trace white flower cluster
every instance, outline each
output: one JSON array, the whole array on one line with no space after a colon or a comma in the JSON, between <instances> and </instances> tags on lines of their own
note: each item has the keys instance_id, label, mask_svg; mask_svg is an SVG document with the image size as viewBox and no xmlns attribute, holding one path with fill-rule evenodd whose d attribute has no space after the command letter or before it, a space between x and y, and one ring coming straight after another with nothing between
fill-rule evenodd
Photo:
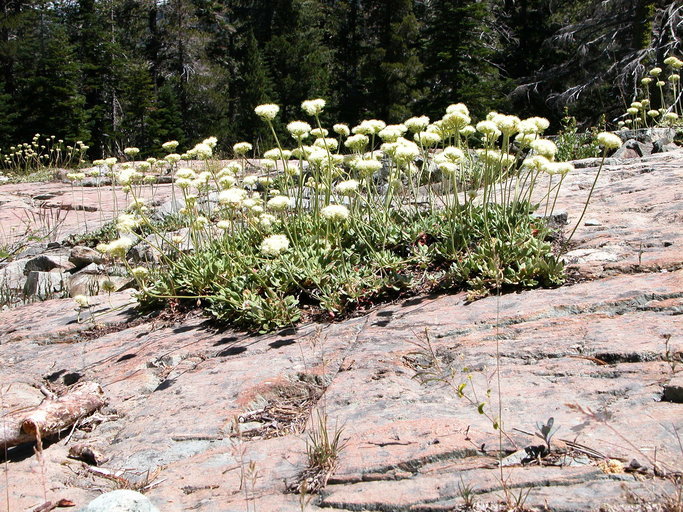
<instances>
[{"instance_id":1,"label":"white flower cluster","mask_svg":"<svg viewBox=\"0 0 683 512\"><path fill-rule=\"evenodd\" d=\"M278 256L289 248L289 242L288 238L284 235L270 235L263 240L260 246L260 250L263 255L270 257Z\"/></svg>"}]
</instances>

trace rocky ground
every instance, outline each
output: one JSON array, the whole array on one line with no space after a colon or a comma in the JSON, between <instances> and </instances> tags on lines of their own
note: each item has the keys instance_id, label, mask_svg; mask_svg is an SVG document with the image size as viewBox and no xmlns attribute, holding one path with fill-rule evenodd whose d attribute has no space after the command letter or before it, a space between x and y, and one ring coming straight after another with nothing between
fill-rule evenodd
<instances>
[{"instance_id":1,"label":"rocky ground","mask_svg":"<svg viewBox=\"0 0 683 512\"><path fill-rule=\"evenodd\" d=\"M270 336L216 330L198 314L137 318L127 290L99 296L80 322L72 299L55 299L0 312L0 388L4 413L41 403L41 385L58 392L85 380L101 383L109 405L47 444L39 457L30 446L10 449L2 470L0 503L13 511L32 509L48 500L69 499L81 508L104 491L124 487L139 488L162 511L190 510L221 511L365 510L426 512L460 510L470 493L480 510L492 510L501 500L522 501L528 509L559 511L619 510L655 510L682 491L665 473L681 472L683 417L683 149L644 157L612 160L603 171L592 202L567 257L572 278L568 285L491 297L467 304L464 294L423 296L378 308L364 316L330 324L308 324ZM341 455L325 487L317 496L288 493L307 466L306 448L320 418L326 419L329 432L340 431ZM597 168L590 160L569 177L559 208L567 212L570 226L578 218ZM0 186L2 225L28 197L20 186ZM70 448L86 442L97 454L97 466L68 458ZM546 455L543 440L533 435L551 417L559 428ZM60 184L39 184L29 192L71 193ZM504 437L491 423L501 409ZM501 446L505 457L502 472L497 464ZM68 216L99 213L71 209Z\"/></svg>"}]
</instances>

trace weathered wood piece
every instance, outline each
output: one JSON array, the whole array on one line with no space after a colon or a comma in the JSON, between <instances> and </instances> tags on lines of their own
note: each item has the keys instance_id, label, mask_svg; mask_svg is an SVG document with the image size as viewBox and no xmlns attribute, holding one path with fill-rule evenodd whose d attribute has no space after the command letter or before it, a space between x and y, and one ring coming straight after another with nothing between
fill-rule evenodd
<instances>
[{"instance_id":1,"label":"weathered wood piece","mask_svg":"<svg viewBox=\"0 0 683 512\"><path fill-rule=\"evenodd\" d=\"M61 431L94 412L105 404L104 392L98 384L91 381L75 385L67 394L55 399L46 398L41 404L34 408L10 413L0 418L0 447L7 448L36 440L38 435L43 439Z\"/></svg>"}]
</instances>

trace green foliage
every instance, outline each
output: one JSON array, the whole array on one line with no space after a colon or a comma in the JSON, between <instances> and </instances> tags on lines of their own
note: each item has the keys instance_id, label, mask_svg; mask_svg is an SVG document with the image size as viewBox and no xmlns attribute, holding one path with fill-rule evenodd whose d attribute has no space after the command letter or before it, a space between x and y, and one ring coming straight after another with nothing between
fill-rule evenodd
<instances>
[{"instance_id":1,"label":"green foliage","mask_svg":"<svg viewBox=\"0 0 683 512\"><path fill-rule=\"evenodd\" d=\"M597 131L585 132L579 132L578 130L576 118L568 115L565 111L565 116L562 121L562 129L558 134L555 140L558 149L557 158L562 161L574 160L586 158L597 157L600 153L600 148L596 138Z\"/></svg>"},{"instance_id":2,"label":"green foliage","mask_svg":"<svg viewBox=\"0 0 683 512\"><path fill-rule=\"evenodd\" d=\"M202 296L208 312L216 318L248 330L268 331L294 324L300 317L299 305L312 306L328 315L335 316L412 289L469 288L476 294L484 294L498 286L495 276L501 275L500 286L507 288L558 285L563 281L563 265L552 253L550 244L542 239L549 233L540 220L531 217L527 208L491 208L486 212L480 208L460 212L455 230L445 213L379 216L369 217L367 222L355 224L343 232L324 236L325 228L312 214L302 214L275 229L285 229L291 239L296 241L296 249L288 251L273 259L259 254L258 246L263 234L259 227L241 229L212 242L201 251L177 255L178 259L168 271L159 274L157 283L150 291L150 298L159 295Z\"/></svg>"}]
</instances>

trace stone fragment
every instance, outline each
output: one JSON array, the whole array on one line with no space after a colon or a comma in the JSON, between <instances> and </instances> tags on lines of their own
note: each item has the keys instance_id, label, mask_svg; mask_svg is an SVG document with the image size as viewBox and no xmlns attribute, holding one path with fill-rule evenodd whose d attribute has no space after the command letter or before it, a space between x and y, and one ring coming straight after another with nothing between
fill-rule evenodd
<instances>
[{"instance_id":1,"label":"stone fragment","mask_svg":"<svg viewBox=\"0 0 683 512\"><path fill-rule=\"evenodd\" d=\"M132 281L131 277L97 274L83 273L79 273L72 276L69 282L68 287L70 296L82 295L91 296L122 290L128 286ZM106 290L109 285L110 290Z\"/></svg>"},{"instance_id":2,"label":"stone fragment","mask_svg":"<svg viewBox=\"0 0 683 512\"><path fill-rule=\"evenodd\" d=\"M683 403L683 376L675 376L669 383L664 386L663 400L665 401L677 403Z\"/></svg>"},{"instance_id":3,"label":"stone fragment","mask_svg":"<svg viewBox=\"0 0 683 512\"><path fill-rule=\"evenodd\" d=\"M63 254L43 254L31 259L26 263L25 270L26 273L34 271L43 272L57 271L60 272L74 268L74 264L70 261L68 256Z\"/></svg>"},{"instance_id":4,"label":"stone fragment","mask_svg":"<svg viewBox=\"0 0 683 512\"><path fill-rule=\"evenodd\" d=\"M53 298L67 288L70 275L59 272L52 272L30 271L27 277L24 287L24 294L28 296L35 296L41 299L46 299Z\"/></svg>"},{"instance_id":5,"label":"stone fragment","mask_svg":"<svg viewBox=\"0 0 683 512\"><path fill-rule=\"evenodd\" d=\"M10 262L0 270L0 289L5 288L16 290L23 289L24 285L26 281L25 270L26 263L29 259L21 259Z\"/></svg>"},{"instance_id":6,"label":"stone fragment","mask_svg":"<svg viewBox=\"0 0 683 512\"><path fill-rule=\"evenodd\" d=\"M69 260L76 268L80 269L94 263L99 264L103 262L103 255L94 249L84 246L76 246L72 248L69 256Z\"/></svg>"},{"instance_id":7,"label":"stone fragment","mask_svg":"<svg viewBox=\"0 0 683 512\"><path fill-rule=\"evenodd\" d=\"M84 508L79 512L159 512L158 510L147 497L138 492L129 490L116 490L104 494L93 500Z\"/></svg>"},{"instance_id":8,"label":"stone fragment","mask_svg":"<svg viewBox=\"0 0 683 512\"><path fill-rule=\"evenodd\" d=\"M593 227L602 226L602 223L599 221L595 219L587 219L584 223L585 226Z\"/></svg>"}]
</instances>

